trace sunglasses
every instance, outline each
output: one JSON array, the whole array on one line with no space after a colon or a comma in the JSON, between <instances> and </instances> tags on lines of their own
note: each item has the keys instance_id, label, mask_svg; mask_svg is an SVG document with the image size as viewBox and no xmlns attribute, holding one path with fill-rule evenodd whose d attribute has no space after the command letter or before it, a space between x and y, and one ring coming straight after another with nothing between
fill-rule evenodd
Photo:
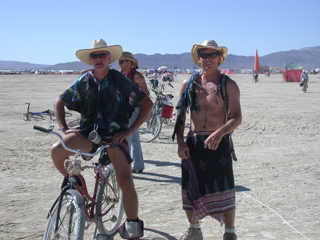
<instances>
[{"instance_id":1,"label":"sunglasses","mask_svg":"<svg viewBox=\"0 0 320 240\"><path fill-rule=\"evenodd\" d=\"M203 52L199 54L199 57L202 58L207 58L208 56L212 58L214 58L220 55L219 52L205 53Z\"/></svg>"},{"instance_id":2,"label":"sunglasses","mask_svg":"<svg viewBox=\"0 0 320 240\"><path fill-rule=\"evenodd\" d=\"M101 58L105 58L108 54L107 53L103 53L97 54L92 53L91 55L90 53L90 58L94 59Z\"/></svg>"},{"instance_id":3,"label":"sunglasses","mask_svg":"<svg viewBox=\"0 0 320 240\"><path fill-rule=\"evenodd\" d=\"M129 61L130 60L121 60L120 59L119 64L122 64Z\"/></svg>"}]
</instances>

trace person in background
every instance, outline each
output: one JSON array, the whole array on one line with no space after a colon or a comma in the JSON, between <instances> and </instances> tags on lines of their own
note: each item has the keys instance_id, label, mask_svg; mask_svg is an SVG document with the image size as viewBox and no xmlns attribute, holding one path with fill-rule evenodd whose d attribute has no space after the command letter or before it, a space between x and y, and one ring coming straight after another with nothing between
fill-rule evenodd
<instances>
[{"instance_id":1,"label":"person in background","mask_svg":"<svg viewBox=\"0 0 320 240\"><path fill-rule=\"evenodd\" d=\"M132 53L124 51L119 59L119 65L123 74L129 78L133 82L142 89L147 96L149 96L149 92L146 84L145 79L141 73L137 71L139 62L134 57ZM128 138L128 143L132 159L132 173L142 173L145 167L142 150L139 138L138 130L136 130L135 133ZM137 117L139 113L139 107L136 107L134 112L129 120L129 127L134 122Z\"/></svg>"},{"instance_id":2,"label":"person in background","mask_svg":"<svg viewBox=\"0 0 320 240\"><path fill-rule=\"evenodd\" d=\"M306 70L303 70L300 77L300 85L301 87L304 83L306 86L306 88L308 88L308 84L309 78L308 74Z\"/></svg>"},{"instance_id":3,"label":"person in background","mask_svg":"<svg viewBox=\"0 0 320 240\"><path fill-rule=\"evenodd\" d=\"M201 67L202 71L193 75L189 78L183 81L180 90L180 99L177 105L176 123L173 135L173 139L177 135L178 150L178 154L182 161L182 196L183 208L186 213L189 224L187 232L183 235L181 239L186 240L202 240L203 238L199 221L206 216L211 216L220 222L225 224L225 232L223 236L224 240L233 240L237 239L234 226L235 216L235 188L231 152L228 135L232 132L240 125L242 118L240 103L240 91L236 83L225 75L220 74L218 66L222 64L226 58L227 54L227 47L218 47L216 42L212 40L207 40L200 44L194 44L191 51L194 63ZM220 77L227 77L226 81L228 101L226 116L231 116L225 123L224 103L221 92L220 85ZM185 122L187 109L190 108L190 121L191 127L186 139L184 137Z\"/></svg>"}]
</instances>

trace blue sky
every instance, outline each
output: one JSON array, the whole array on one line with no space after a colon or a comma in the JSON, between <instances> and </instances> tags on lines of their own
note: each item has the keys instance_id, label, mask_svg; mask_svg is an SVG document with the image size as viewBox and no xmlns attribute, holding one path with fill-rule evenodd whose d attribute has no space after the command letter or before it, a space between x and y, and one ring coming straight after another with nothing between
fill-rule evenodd
<instances>
[{"instance_id":1,"label":"blue sky","mask_svg":"<svg viewBox=\"0 0 320 240\"><path fill-rule=\"evenodd\" d=\"M148 0L93 0L89 1L79 0L0 0L0 60L11 61L18 61L42 64L53 64L76 61L75 52L80 49L90 48L93 40L102 38L110 45L120 44L126 52L150 54L178 54L190 51L194 43L201 43L207 39L213 39L221 46L226 46L231 54L246 56L254 56L257 48L260 57L278 51L284 51L306 47L320 46L320 0L295 1L283 0L260 1L252 0L200 0L162 0L158 1Z\"/></svg>"}]
</instances>

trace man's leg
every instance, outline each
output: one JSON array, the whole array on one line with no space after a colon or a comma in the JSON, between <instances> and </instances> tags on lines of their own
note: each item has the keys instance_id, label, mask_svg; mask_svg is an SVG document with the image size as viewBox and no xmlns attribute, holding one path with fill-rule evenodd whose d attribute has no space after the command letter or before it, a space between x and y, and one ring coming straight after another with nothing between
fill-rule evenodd
<instances>
[{"instance_id":1,"label":"man's leg","mask_svg":"<svg viewBox=\"0 0 320 240\"><path fill-rule=\"evenodd\" d=\"M230 228L230 229L234 228L235 216L235 210L233 210L229 212L225 214L224 213L225 219L225 226L226 228Z\"/></svg>"},{"instance_id":2,"label":"man's leg","mask_svg":"<svg viewBox=\"0 0 320 240\"><path fill-rule=\"evenodd\" d=\"M189 225L187 230L184 234L180 239L185 240L201 240L203 239L202 232L201 230L199 221L194 218L193 215L193 211L185 211L186 214L188 219Z\"/></svg>"},{"instance_id":3,"label":"man's leg","mask_svg":"<svg viewBox=\"0 0 320 240\"><path fill-rule=\"evenodd\" d=\"M130 149L132 160L133 160L132 165L132 169L140 171L140 170L144 170L145 166L144 165L143 155L141 146L139 138L139 134L138 129L133 135L129 137L129 138L131 142ZM129 141L128 142L129 144Z\"/></svg>"},{"instance_id":4,"label":"man's leg","mask_svg":"<svg viewBox=\"0 0 320 240\"><path fill-rule=\"evenodd\" d=\"M58 141L52 145L51 150L51 156L54 163L59 172L66 176L68 175L64 167L64 162L70 155L74 155L74 153L72 153L66 150L62 145L61 141L60 140ZM70 133L72 134L65 135L63 138L66 144L66 146L75 149L80 149L85 152L89 152L92 150L93 144L93 143L86 138L81 136L76 135L75 133Z\"/></svg>"},{"instance_id":5,"label":"man's leg","mask_svg":"<svg viewBox=\"0 0 320 240\"><path fill-rule=\"evenodd\" d=\"M225 214L224 213L225 219L225 232L223 236L223 239L233 240L237 240L237 235L235 233L234 223L235 219L235 210L229 212Z\"/></svg>"},{"instance_id":6,"label":"man's leg","mask_svg":"<svg viewBox=\"0 0 320 240\"><path fill-rule=\"evenodd\" d=\"M187 216L188 222L191 224L197 224L200 222L194 218L193 215L193 211L191 211L185 210L185 212Z\"/></svg>"},{"instance_id":7,"label":"man's leg","mask_svg":"<svg viewBox=\"0 0 320 240\"><path fill-rule=\"evenodd\" d=\"M124 154L120 148L116 147L117 148L111 148L107 149L108 154L115 169L116 174L119 185L122 190L123 194L123 204L126 215L128 220L133 220L137 219L138 215L138 198L136 193L132 176L131 168L131 164L128 163Z\"/></svg>"},{"instance_id":8,"label":"man's leg","mask_svg":"<svg viewBox=\"0 0 320 240\"><path fill-rule=\"evenodd\" d=\"M130 152L132 160L133 160L132 165L132 169L140 171L140 170L144 170L144 164L142 150L139 138L139 135L138 128L135 133L128 138L128 145L130 149ZM135 108L135 110L129 120L129 126L131 126L138 116L140 110L139 108Z\"/></svg>"}]
</instances>

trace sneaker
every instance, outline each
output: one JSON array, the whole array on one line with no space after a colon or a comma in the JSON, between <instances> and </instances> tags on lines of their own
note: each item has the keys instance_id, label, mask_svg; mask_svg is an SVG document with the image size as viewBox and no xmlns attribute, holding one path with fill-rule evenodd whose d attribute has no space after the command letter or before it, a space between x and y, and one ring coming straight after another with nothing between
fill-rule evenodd
<instances>
[{"instance_id":1,"label":"sneaker","mask_svg":"<svg viewBox=\"0 0 320 240\"><path fill-rule=\"evenodd\" d=\"M234 233L224 233L223 238L223 240L237 240L237 235Z\"/></svg>"},{"instance_id":2,"label":"sneaker","mask_svg":"<svg viewBox=\"0 0 320 240\"><path fill-rule=\"evenodd\" d=\"M182 240L203 240L203 236L202 233L201 228L197 229L193 228L188 228L188 229L184 235L179 239Z\"/></svg>"}]
</instances>

